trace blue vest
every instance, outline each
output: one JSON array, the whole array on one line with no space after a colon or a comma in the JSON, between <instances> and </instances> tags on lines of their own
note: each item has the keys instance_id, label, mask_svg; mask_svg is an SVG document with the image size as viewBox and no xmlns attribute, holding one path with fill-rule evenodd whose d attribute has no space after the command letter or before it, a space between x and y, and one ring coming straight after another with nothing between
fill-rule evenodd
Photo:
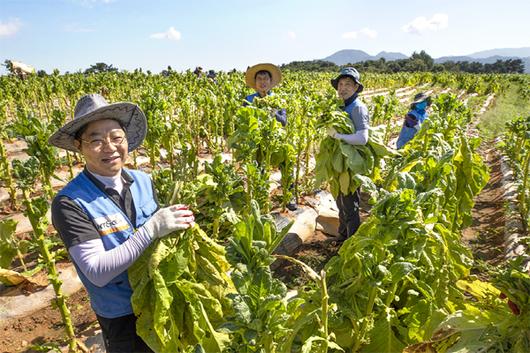
<instances>
[{"instance_id":1,"label":"blue vest","mask_svg":"<svg viewBox=\"0 0 530 353\"><path fill-rule=\"evenodd\" d=\"M249 95L245 98L245 101L248 102L248 103L245 103L245 105L249 103L250 103L253 103L254 98L258 97L259 95L259 94L257 91L256 93ZM269 91L268 95L272 94Z\"/></svg>"},{"instance_id":2,"label":"blue vest","mask_svg":"<svg viewBox=\"0 0 530 353\"><path fill-rule=\"evenodd\" d=\"M78 175L63 188L58 195L65 196L76 202L85 212L98 230L104 246L107 251L121 244L134 234L134 226L126 215L114 201L98 187L83 173L83 172ZM107 318L116 318L134 313L133 312L130 300L132 294L132 290L129 283L127 271L123 272L103 287L99 287L90 282L74 262L79 277L89 293L92 308L98 315ZM145 223L158 208L154 198L151 180L148 175L139 171L125 170L134 180L130 187L136 213L136 226L139 227Z\"/></svg>"}]
</instances>

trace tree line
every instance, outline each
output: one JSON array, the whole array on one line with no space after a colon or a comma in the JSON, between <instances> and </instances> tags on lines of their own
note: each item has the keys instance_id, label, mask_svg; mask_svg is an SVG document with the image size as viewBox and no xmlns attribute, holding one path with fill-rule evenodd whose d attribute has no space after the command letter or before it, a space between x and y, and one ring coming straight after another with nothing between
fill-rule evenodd
<instances>
[{"instance_id":1,"label":"tree line","mask_svg":"<svg viewBox=\"0 0 530 353\"><path fill-rule=\"evenodd\" d=\"M386 73L407 72L440 72L444 71L455 72L482 73L523 73L525 68L522 59L516 59L498 60L491 64L483 64L478 62L460 61L449 61L442 63L435 63L432 57L422 50L418 53L414 52L410 58L390 61L383 58L376 60L370 60L347 64L342 66L354 66L358 69L364 72ZM310 71L333 72L338 71L341 67L331 62L323 60L314 60L312 61L294 61L288 64L281 65L281 69L286 69L296 71Z\"/></svg>"}]
</instances>

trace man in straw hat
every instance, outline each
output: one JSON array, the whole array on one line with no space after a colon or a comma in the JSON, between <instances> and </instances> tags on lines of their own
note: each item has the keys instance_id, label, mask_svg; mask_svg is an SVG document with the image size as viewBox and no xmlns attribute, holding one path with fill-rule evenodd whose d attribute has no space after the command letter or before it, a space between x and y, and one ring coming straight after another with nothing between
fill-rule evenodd
<instances>
[{"instance_id":1,"label":"man in straw hat","mask_svg":"<svg viewBox=\"0 0 530 353\"><path fill-rule=\"evenodd\" d=\"M275 65L268 63L261 63L248 68L245 74L245 80L247 85L255 90L256 93L246 96L243 106L246 106L252 103L256 97L260 98L264 98L265 96L272 95L271 89L278 85L282 78L280 69ZM275 111L275 119L284 126L287 124L286 109L279 109Z\"/></svg>"},{"instance_id":2,"label":"man in straw hat","mask_svg":"<svg viewBox=\"0 0 530 353\"><path fill-rule=\"evenodd\" d=\"M404 145L410 141L420 129L422 124L428 116L427 109L431 103L431 99L425 92L421 92L416 94L412 103L411 102L410 111L405 115L404 123L399 135L398 139L396 143L397 148L400 149L404 147Z\"/></svg>"},{"instance_id":3,"label":"man in straw hat","mask_svg":"<svg viewBox=\"0 0 530 353\"><path fill-rule=\"evenodd\" d=\"M342 109L347 112L355 128L355 133L351 134L339 134L332 127L328 131L328 135L333 138L338 139L353 145L367 145L369 136L369 117L368 110L365 104L358 99L358 94L362 91L364 87L360 81L360 75L356 69L352 67L344 67L336 78L331 80L331 84L337 91L338 96L344 101L344 105ZM341 238L346 239L355 233L360 225L359 202L360 204L360 189L358 188L355 192L348 194L343 194L339 192L336 202L339 210L339 227L338 231Z\"/></svg>"},{"instance_id":4,"label":"man in straw hat","mask_svg":"<svg viewBox=\"0 0 530 353\"><path fill-rule=\"evenodd\" d=\"M255 90L256 93L246 96L243 106L246 106L253 103L255 98L263 98L273 94L271 89L276 86L281 82L282 77L280 69L276 65L268 63L260 63L248 68L245 74L245 80L247 85ZM286 109L281 108L274 111L275 118L281 125L285 127L287 123L287 118ZM293 197L286 206L289 210L294 211L297 209L296 197L294 195ZM290 185L290 190L294 189L294 185Z\"/></svg>"},{"instance_id":5,"label":"man in straw hat","mask_svg":"<svg viewBox=\"0 0 530 353\"><path fill-rule=\"evenodd\" d=\"M82 154L86 162L85 168L59 192L52 202L52 221L67 248L79 276L87 290L93 308L102 329L105 345L108 352L151 352L149 348L136 333L135 318L130 301L132 293L126 270L142 253L154 239L163 237L175 231L189 228L194 223L194 216L187 206L181 205L159 208L151 178L145 173L124 168L128 153L140 146L147 132L146 116L136 104L126 102L110 104L99 94L84 95L77 103L73 120L63 126L50 137L49 142L54 146Z\"/></svg>"}]
</instances>

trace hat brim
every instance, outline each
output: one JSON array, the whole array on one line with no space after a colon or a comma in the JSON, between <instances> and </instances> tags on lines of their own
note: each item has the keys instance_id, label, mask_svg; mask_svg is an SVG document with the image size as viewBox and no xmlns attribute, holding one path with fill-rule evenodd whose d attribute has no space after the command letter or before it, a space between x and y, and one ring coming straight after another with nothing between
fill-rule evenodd
<instances>
[{"instance_id":1,"label":"hat brim","mask_svg":"<svg viewBox=\"0 0 530 353\"><path fill-rule=\"evenodd\" d=\"M430 100L430 96L426 94L422 93L420 97L416 99L414 99L414 101L410 104L415 104L428 100L426 101Z\"/></svg>"},{"instance_id":2,"label":"hat brim","mask_svg":"<svg viewBox=\"0 0 530 353\"><path fill-rule=\"evenodd\" d=\"M105 119L111 119L119 121L124 128L128 143L128 151L131 152L141 145L147 133L147 121L145 115L139 107L135 104L127 102L119 102L104 106L85 115L79 117L67 123L53 134L48 141L51 145L71 151L76 152L80 152L74 142L77 131L89 123Z\"/></svg>"},{"instance_id":3,"label":"hat brim","mask_svg":"<svg viewBox=\"0 0 530 353\"><path fill-rule=\"evenodd\" d=\"M267 71L271 73L271 88L277 86L280 82L282 77L280 69L276 65L269 63L262 63L253 66L248 69L245 74L245 79L247 86L252 87L250 88L256 89L256 82L255 78L256 74L260 71Z\"/></svg>"},{"instance_id":4,"label":"hat brim","mask_svg":"<svg viewBox=\"0 0 530 353\"><path fill-rule=\"evenodd\" d=\"M338 83L340 79L344 77L348 77L352 79L353 81L359 85L359 87L356 93L359 93L363 91L364 87L364 85L355 79L353 76L349 75L339 75L337 78L333 79L331 79L331 83L333 87L337 90L338 88Z\"/></svg>"},{"instance_id":5,"label":"hat brim","mask_svg":"<svg viewBox=\"0 0 530 353\"><path fill-rule=\"evenodd\" d=\"M429 97L425 97L425 98L415 100L410 104L415 104L420 103L424 101L428 101L429 99Z\"/></svg>"}]
</instances>

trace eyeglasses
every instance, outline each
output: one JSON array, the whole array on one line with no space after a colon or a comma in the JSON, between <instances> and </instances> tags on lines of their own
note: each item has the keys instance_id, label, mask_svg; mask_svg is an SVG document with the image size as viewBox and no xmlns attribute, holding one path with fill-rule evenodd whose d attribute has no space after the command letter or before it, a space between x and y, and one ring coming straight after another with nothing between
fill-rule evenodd
<instances>
[{"instance_id":1,"label":"eyeglasses","mask_svg":"<svg viewBox=\"0 0 530 353\"><path fill-rule=\"evenodd\" d=\"M108 139L102 139L98 138L91 140L86 140L81 138L80 140L88 144L90 148L96 150L100 149L105 145L108 143L113 145L114 146L118 146L122 144L126 141L126 136L124 135L122 136L115 136L111 137Z\"/></svg>"}]
</instances>

